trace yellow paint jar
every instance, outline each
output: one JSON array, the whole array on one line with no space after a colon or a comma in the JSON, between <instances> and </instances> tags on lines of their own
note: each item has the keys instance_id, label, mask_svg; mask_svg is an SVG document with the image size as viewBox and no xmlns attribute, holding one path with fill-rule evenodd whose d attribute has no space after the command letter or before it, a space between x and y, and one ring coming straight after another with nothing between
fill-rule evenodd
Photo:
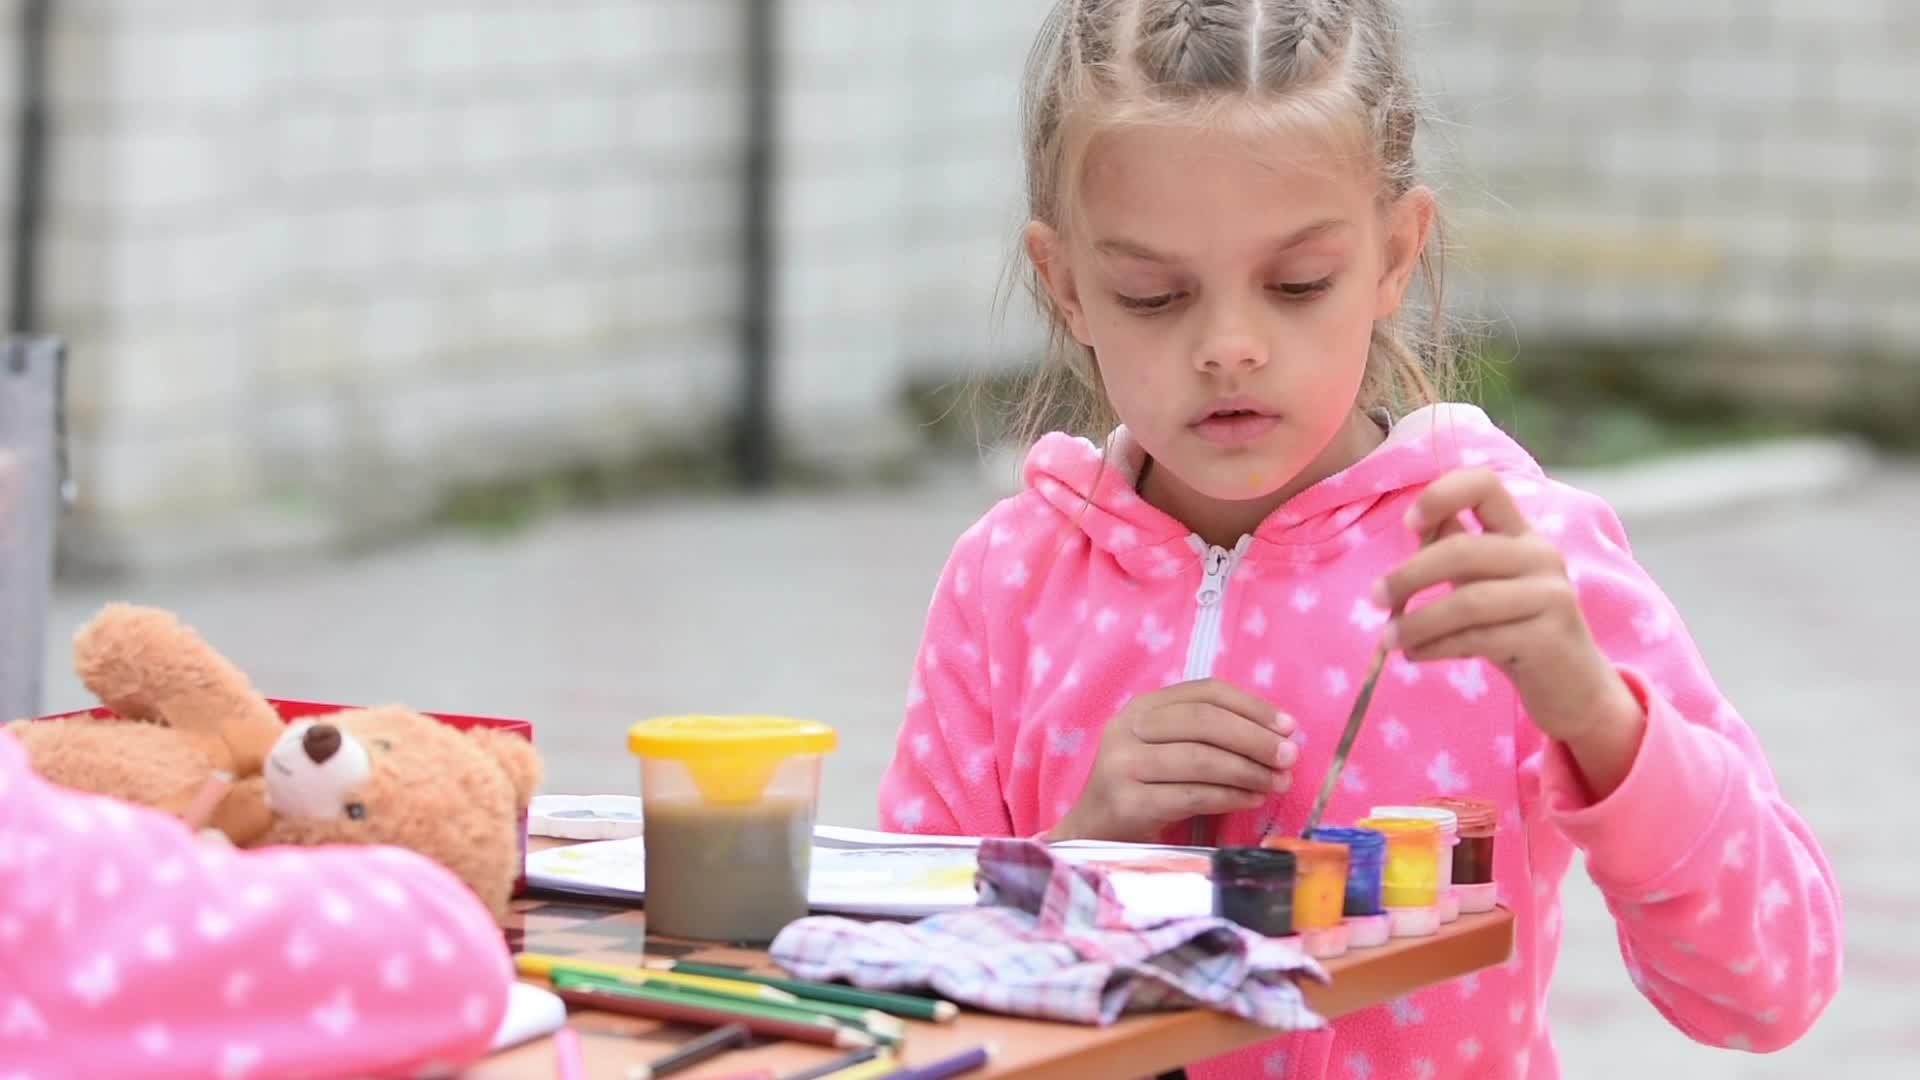
<instances>
[{"instance_id":1,"label":"yellow paint jar","mask_svg":"<svg viewBox=\"0 0 1920 1080\"><path fill-rule=\"evenodd\" d=\"M1442 834L1436 822L1414 819L1369 817L1356 823L1357 827L1373 829L1386 836L1387 848L1383 877L1382 898L1385 907L1414 908L1437 907L1442 879L1441 872Z\"/></svg>"}]
</instances>

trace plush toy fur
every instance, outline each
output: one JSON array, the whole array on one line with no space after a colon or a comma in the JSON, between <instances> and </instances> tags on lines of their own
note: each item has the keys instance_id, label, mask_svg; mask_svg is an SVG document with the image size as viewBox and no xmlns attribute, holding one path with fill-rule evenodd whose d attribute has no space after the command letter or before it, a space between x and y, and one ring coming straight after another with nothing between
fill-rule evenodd
<instances>
[{"instance_id":1,"label":"plush toy fur","mask_svg":"<svg viewBox=\"0 0 1920 1080\"><path fill-rule=\"evenodd\" d=\"M351 710L287 724L241 672L169 612L117 603L102 610L75 638L75 668L90 690L122 719L70 718L8 725L26 747L37 771L56 783L180 814L222 773L234 782L207 822L239 847L366 843L402 846L433 858L459 876L497 914L503 914L520 865L519 820L541 779L541 761L531 742L489 728L462 731L398 704Z\"/></svg>"}]
</instances>

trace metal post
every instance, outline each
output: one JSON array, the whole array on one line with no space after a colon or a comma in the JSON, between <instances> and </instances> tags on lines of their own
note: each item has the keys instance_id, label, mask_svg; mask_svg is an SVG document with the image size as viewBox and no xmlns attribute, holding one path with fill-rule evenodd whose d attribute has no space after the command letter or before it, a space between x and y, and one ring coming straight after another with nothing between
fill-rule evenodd
<instances>
[{"instance_id":1,"label":"metal post","mask_svg":"<svg viewBox=\"0 0 1920 1080\"><path fill-rule=\"evenodd\" d=\"M775 0L746 0L745 66L747 113L747 138L743 177L743 269L741 334L742 366L736 431L736 467L741 483L750 490L764 489L772 483L777 452L772 411L772 369L774 289L773 196L776 148L777 22Z\"/></svg>"},{"instance_id":2,"label":"metal post","mask_svg":"<svg viewBox=\"0 0 1920 1080\"><path fill-rule=\"evenodd\" d=\"M71 499L72 489L66 466L63 393L66 349L57 339L16 336L0 338L0 721L36 716L40 714L48 614L54 569L55 529L62 505Z\"/></svg>"},{"instance_id":3,"label":"metal post","mask_svg":"<svg viewBox=\"0 0 1920 1080\"><path fill-rule=\"evenodd\" d=\"M23 0L18 35L19 67L16 164L12 197L12 221L7 328L16 334L32 331L37 317L37 264L45 158L47 102L46 62L51 0Z\"/></svg>"}]
</instances>

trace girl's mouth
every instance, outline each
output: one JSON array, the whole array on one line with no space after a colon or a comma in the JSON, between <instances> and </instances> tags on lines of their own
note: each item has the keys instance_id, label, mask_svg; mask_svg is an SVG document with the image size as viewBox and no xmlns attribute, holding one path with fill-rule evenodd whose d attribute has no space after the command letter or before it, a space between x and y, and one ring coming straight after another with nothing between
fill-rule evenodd
<instances>
[{"instance_id":1,"label":"girl's mouth","mask_svg":"<svg viewBox=\"0 0 1920 1080\"><path fill-rule=\"evenodd\" d=\"M1211 410L1189 426L1201 438L1216 445L1227 447L1245 445L1267 435L1279 425L1281 417L1252 407L1234 405Z\"/></svg>"}]
</instances>

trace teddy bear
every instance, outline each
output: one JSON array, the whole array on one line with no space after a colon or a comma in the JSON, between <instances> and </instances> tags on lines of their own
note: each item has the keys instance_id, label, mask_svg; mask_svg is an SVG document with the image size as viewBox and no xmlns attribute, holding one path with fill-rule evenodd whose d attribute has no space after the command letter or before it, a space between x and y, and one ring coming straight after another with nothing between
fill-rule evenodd
<instances>
[{"instance_id":1,"label":"teddy bear","mask_svg":"<svg viewBox=\"0 0 1920 1080\"><path fill-rule=\"evenodd\" d=\"M487 727L461 730L398 703L346 710L287 723L239 669L168 611L126 604L109 604L74 636L74 665L83 682L115 716L106 719L81 715L7 725L23 744L36 770L56 784L122 799L188 818L204 815L208 831L239 847L357 843L402 846L436 860L464 881L498 915L504 915L523 860L520 821L542 777L542 763L531 741Z\"/></svg>"}]
</instances>

